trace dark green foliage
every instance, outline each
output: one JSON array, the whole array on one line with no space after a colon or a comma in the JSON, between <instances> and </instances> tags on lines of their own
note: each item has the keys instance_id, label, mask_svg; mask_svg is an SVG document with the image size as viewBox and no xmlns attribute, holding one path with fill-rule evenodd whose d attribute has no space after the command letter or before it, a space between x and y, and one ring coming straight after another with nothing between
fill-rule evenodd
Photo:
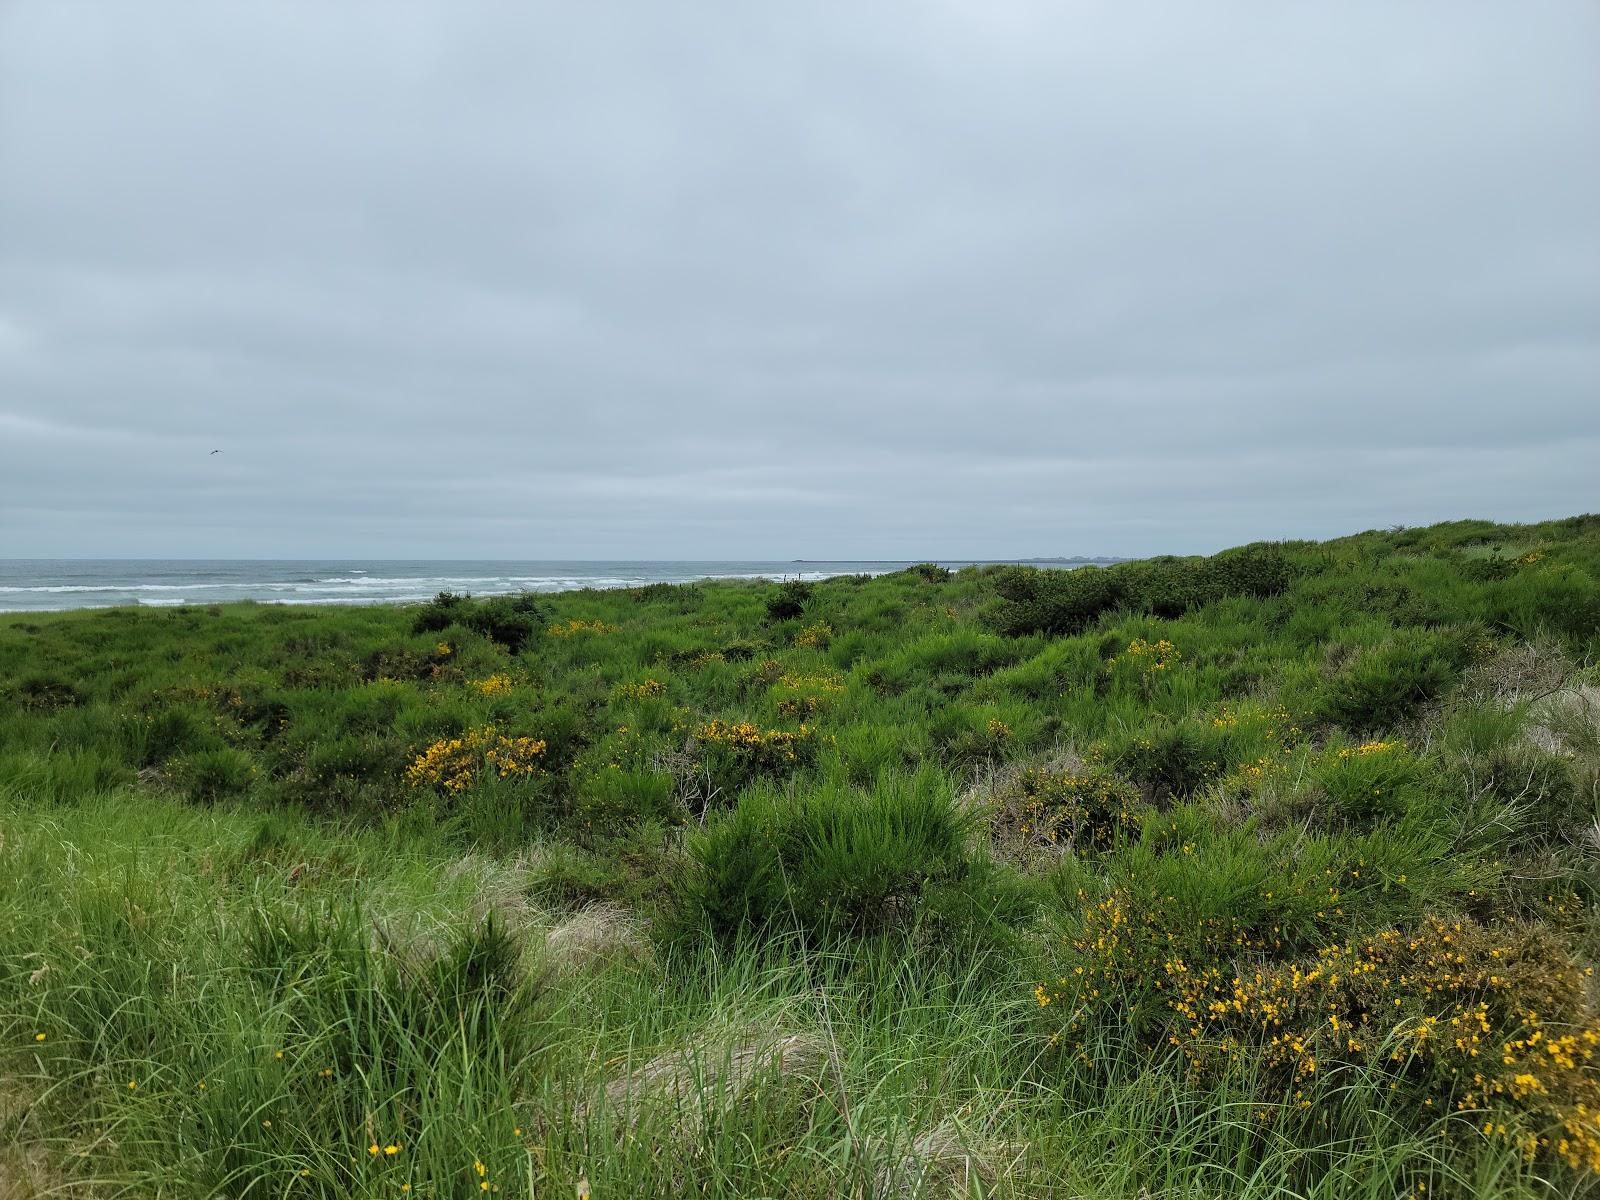
<instances>
[{"instance_id":1,"label":"dark green foliage","mask_svg":"<svg viewBox=\"0 0 1600 1200\"><path fill-rule=\"evenodd\" d=\"M213 802L246 794L254 781L257 771L249 755L230 746L216 749L196 752L176 760L171 767L172 778L192 799L202 802Z\"/></svg>"},{"instance_id":2,"label":"dark green foliage","mask_svg":"<svg viewBox=\"0 0 1600 1200\"><path fill-rule=\"evenodd\" d=\"M1265 598L1284 592L1294 576L1288 558L1280 546L1262 543L1227 551L1209 559L1164 557L1118 564L1109 568L1084 567L1070 570L1009 569L996 580L996 590L1003 602L995 620L1000 631L1014 636L1030 633L1069 634L1086 629L1103 615L1117 609L1171 619L1200 606L1231 597Z\"/></svg>"},{"instance_id":3,"label":"dark green foliage","mask_svg":"<svg viewBox=\"0 0 1600 1200\"><path fill-rule=\"evenodd\" d=\"M905 569L905 573L921 579L927 582L942 583L950 580L952 573L949 569L939 564L931 562L921 562L913 565Z\"/></svg>"},{"instance_id":4,"label":"dark green foliage","mask_svg":"<svg viewBox=\"0 0 1600 1200\"><path fill-rule=\"evenodd\" d=\"M77 689L68 681L50 676L30 675L15 686L16 701L24 708L35 710L50 710L74 705L80 702L81 696Z\"/></svg>"},{"instance_id":5,"label":"dark green foliage","mask_svg":"<svg viewBox=\"0 0 1600 1200\"><path fill-rule=\"evenodd\" d=\"M1061 635L1079 632L1121 602L1123 595L1116 577L1110 571L1096 567L1084 567L1070 570L1043 570L1015 566L1007 569L995 579L995 591L1003 602L995 618L996 627L1003 635L1018 636L1034 633Z\"/></svg>"},{"instance_id":6,"label":"dark green foliage","mask_svg":"<svg viewBox=\"0 0 1600 1200\"><path fill-rule=\"evenodd\" d=\"M1242 596L1262 598L1278 595L1288 589L1294 577L1294 571L1288 555L1282 546L1270 543L1257 543L1218 553L1209 559L1207 572L1213 593L1218 596Z\"/></svg>"},{"instance_id":7,"label":"dark green foliage","mask_svg":"<svg viewBox=\"0 0 1600 1200\"><path fill-rule=\"evenodd\" d=\"M1226 738L1212 727L1198 721L1164 719L1143 726L1128 736L1114 740L1106 752L1107 763L1119 774L1137 783L1151 800L1158 803L1189 796L1219 777L1228 764Z\"/></svg>"},{"instance_id":8,"label":"dark green foliage","mask_svg":"<svg viewBox=\"0 0 1600 1200\"><path fill-rule=\"evenodd\" d=\"M1315 701L1318 715L1358 734L1390 729L1416 713L1421 706L1439 697L1458 677L1466 656L1458 640L1419 633L1359 652L1354 659L1323 682Z\"/></svg>"},{"instance_id":9,"label":"dark green foliage","mask_svg":"<svg viewBox=\"0 0 1600 1200\"><path fill-rule=\"evenodd\" d=\"M763 790L748 792L733 811L707 827L689 846L692 867L678 891L682 918L727 942L764 929L795 928L813 940L907 928L916 921L919 898L930 883L963 879L970 867L965 848L967 818L960 813L942 776L926 770L910 777L884 777L870 794L839 786L823 786L794 797Z\"/></svg>"},{"instance_id":10,"label":"dark green foliage","mask_svg":"<svg viewBox=\"0 0 1600 1200\"><path fill-rule=\"evenodd\" d=\"M470 595L441 591L417 612L412 623L413 631L419 633L440 632L454 623L470 607Z\"/></svg>"},{"instance_id":11,"label":"dark green foliage","mask_svg":"<svg viewBox=\"0 0 1600 1200\"><path fill-rule=\"evenodd\" d=\"M813 593L812 585L800 580L788 580L781 583L766 600L766 611L769 618L774 621L787 620L801 616Z\"/></svg>"},{"instance_id":12,"label":"dark green foliage","mask_svg":"<svg viewBox=\"0 0 1600 1200\"><path fill-rule=\"evenodd\" d=\"M503 646L512 654L520 652L544 626L546 618L536 597L531 594L499 596L476 600L465 594L442 592L418 612L413 622L413 631L418 633L442 631L453 625L473 631Z\"/></svg>"}]
</instances>

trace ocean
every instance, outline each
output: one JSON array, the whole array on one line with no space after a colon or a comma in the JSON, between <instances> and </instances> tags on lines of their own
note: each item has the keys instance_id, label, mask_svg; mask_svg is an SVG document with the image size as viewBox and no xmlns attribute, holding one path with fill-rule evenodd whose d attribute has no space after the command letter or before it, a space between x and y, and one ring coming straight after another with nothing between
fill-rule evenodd
<instances>
[{"instance_id":1,"label":"ocean","mask_svg":"<svg viewBox=\"0 0 1600 1200\"><path fill-rule=\"evenodd\" d=\"M799 579L812 581L842 574L891 572L910 564L899 561L574 561L356 560L48 560L0 559L0 611L45 611L130 605L169 606L248 600L270 603L305 604L401 603L427 600L442 590L482 595L638 586L656 582L679 583L703 579Z\"/></svg>"}]
</instances>

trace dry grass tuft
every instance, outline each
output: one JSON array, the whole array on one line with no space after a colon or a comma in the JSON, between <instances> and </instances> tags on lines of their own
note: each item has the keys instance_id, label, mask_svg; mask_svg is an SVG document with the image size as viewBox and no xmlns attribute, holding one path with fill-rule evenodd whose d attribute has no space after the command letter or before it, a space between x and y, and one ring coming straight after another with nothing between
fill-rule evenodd
<instances>
[{"instance_id":1,"label":"dry grass tuft","mask_svg":"<svg viewBox=\"0 0 1600 1200\"><path fill-rule=\"evenodd\" d=\"M542 963L546 969L558 975L567 975L602 966L625 959L641 962L651 962L653 953L641 922L629 911L616 905L597 903L589 905L554 927L545 939Z\"/></svg>"},{"instance_id":2,"label":"dry grass tuft","mask_svg":"<svg viewBox=\"0 0 1600 1200\"><path fill-rule=\"evenodd\" d=\"M468 923L478 926L492 916L501 927L514 934L526 934L539 924L541 912L529 898L528 883L538 856L537 850L528 850L511 859L501 860L478 854L466 854L445 868L440 881L447 885L462 885L470 889L471 897L467 909Z\"/></svg>"},{"instance_id":3,"label":"dry grass tuft","mask_svg":"<svg viewBox=\"0 0 1600 1200\"><path fill-rule=\"evenodd\" d=\"M1007 1143L988 1138L973 1138L949 1117L901 1146L884 1145L874 1148L880 1161L874 1175L874 1195L897 1200L933 1200L945 1197L953 1198L990 1193L1000 1178L1017 1170L1027 1149L1019 1143Z\"/></svg>"},{"instance_id":4,"label":"dry grass tuft","mask_svg":"<svg viewBox=\"0 0 1600 1200\"><path fill-rule=\"evenodd\" d=\"M1525 739L1538 749L1547 753L1575 756L1600 757L1600 686L1580 683L1557 690L1534 706L1534 714L1524 729Z\"/></svg>"},{"instance_id":5,"label":"dry grass tuft","mask_svg":"<svg viewBox=\"0 0 1600 1200\"><path fill-rule=\"evenodd\" d=\"M733 1039L708 1039L684 1049L660 1055L608 1084L603 1091L606 1105L633 1123L650 1107L675 1113L680 1126L697 1126L706 1116L750 1101L769 1089L793 1095L826 1095L834 1092L840 1074L837 1053L826 1039L812 1032L764 1033L748 1030Z\"/></svg>"},{"instance_id":6,"label":"dry grass tuft","mask_svg":"<svg viewBox=\"0 0 1600 1200\"><path fill-rule=\"evenodd\" d=\"M38 1100L38 1092L21 1079L0 1074L0 1196L7 1200L32 1200L48 1196L87 1196L92 1194L84 1185L74 1186L46 1147L37 1143L29 1144L22 1141L18 1133L33 1106Z\"/></svg>"},{"instance_id":7,"label":"dry grass tuft","mask_svg":"<svg viewBox=\"0 0 1600 1200\"><path fill-rule=\"evenodd\" d=\"M1535 642L1508 647L1469 669L1461 684L1460 697L1476 703L1495 702L1506 705L1530 701L1549 695L1561 688L1574 672L1574 666L1559 643Z\"/></svg>"}]
</instances>

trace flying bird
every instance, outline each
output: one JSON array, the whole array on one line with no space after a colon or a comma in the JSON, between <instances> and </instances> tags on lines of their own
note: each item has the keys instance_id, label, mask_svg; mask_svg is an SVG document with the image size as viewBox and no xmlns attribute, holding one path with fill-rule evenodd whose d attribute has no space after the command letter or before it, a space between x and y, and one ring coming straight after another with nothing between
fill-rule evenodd
<instances>
[{"instance_id":1,"label":"flying bird","mask_svg":"<svg viewBox=\"0 0 1600 1200\"><path fill-rule=\"evenodd\" d=\"M210 453L210 455L214 455L219 454L222 452L220 449L213 449Z\"/></svg>"}]
</instances>

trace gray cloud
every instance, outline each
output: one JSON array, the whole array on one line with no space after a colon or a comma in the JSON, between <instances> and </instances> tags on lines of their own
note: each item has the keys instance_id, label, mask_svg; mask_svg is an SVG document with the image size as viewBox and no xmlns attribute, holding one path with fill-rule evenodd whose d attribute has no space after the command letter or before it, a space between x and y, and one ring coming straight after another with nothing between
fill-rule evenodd
<instances>
[{"instance_id":1,"label":"gray cloud","mask_svg":"<svg viewBox=\"0 0 1600 1200\"><path fill-rule=\"evenodd\" d=\"M0 11L0 555L904 556L1208 550L1257 537L1308 536L1470 515L1524 520L1600 508L1600 10L1584 0L1530 6L972 3L859 5L395 3L232 5L15 0Z\"/></svg>"}]
</instances>

